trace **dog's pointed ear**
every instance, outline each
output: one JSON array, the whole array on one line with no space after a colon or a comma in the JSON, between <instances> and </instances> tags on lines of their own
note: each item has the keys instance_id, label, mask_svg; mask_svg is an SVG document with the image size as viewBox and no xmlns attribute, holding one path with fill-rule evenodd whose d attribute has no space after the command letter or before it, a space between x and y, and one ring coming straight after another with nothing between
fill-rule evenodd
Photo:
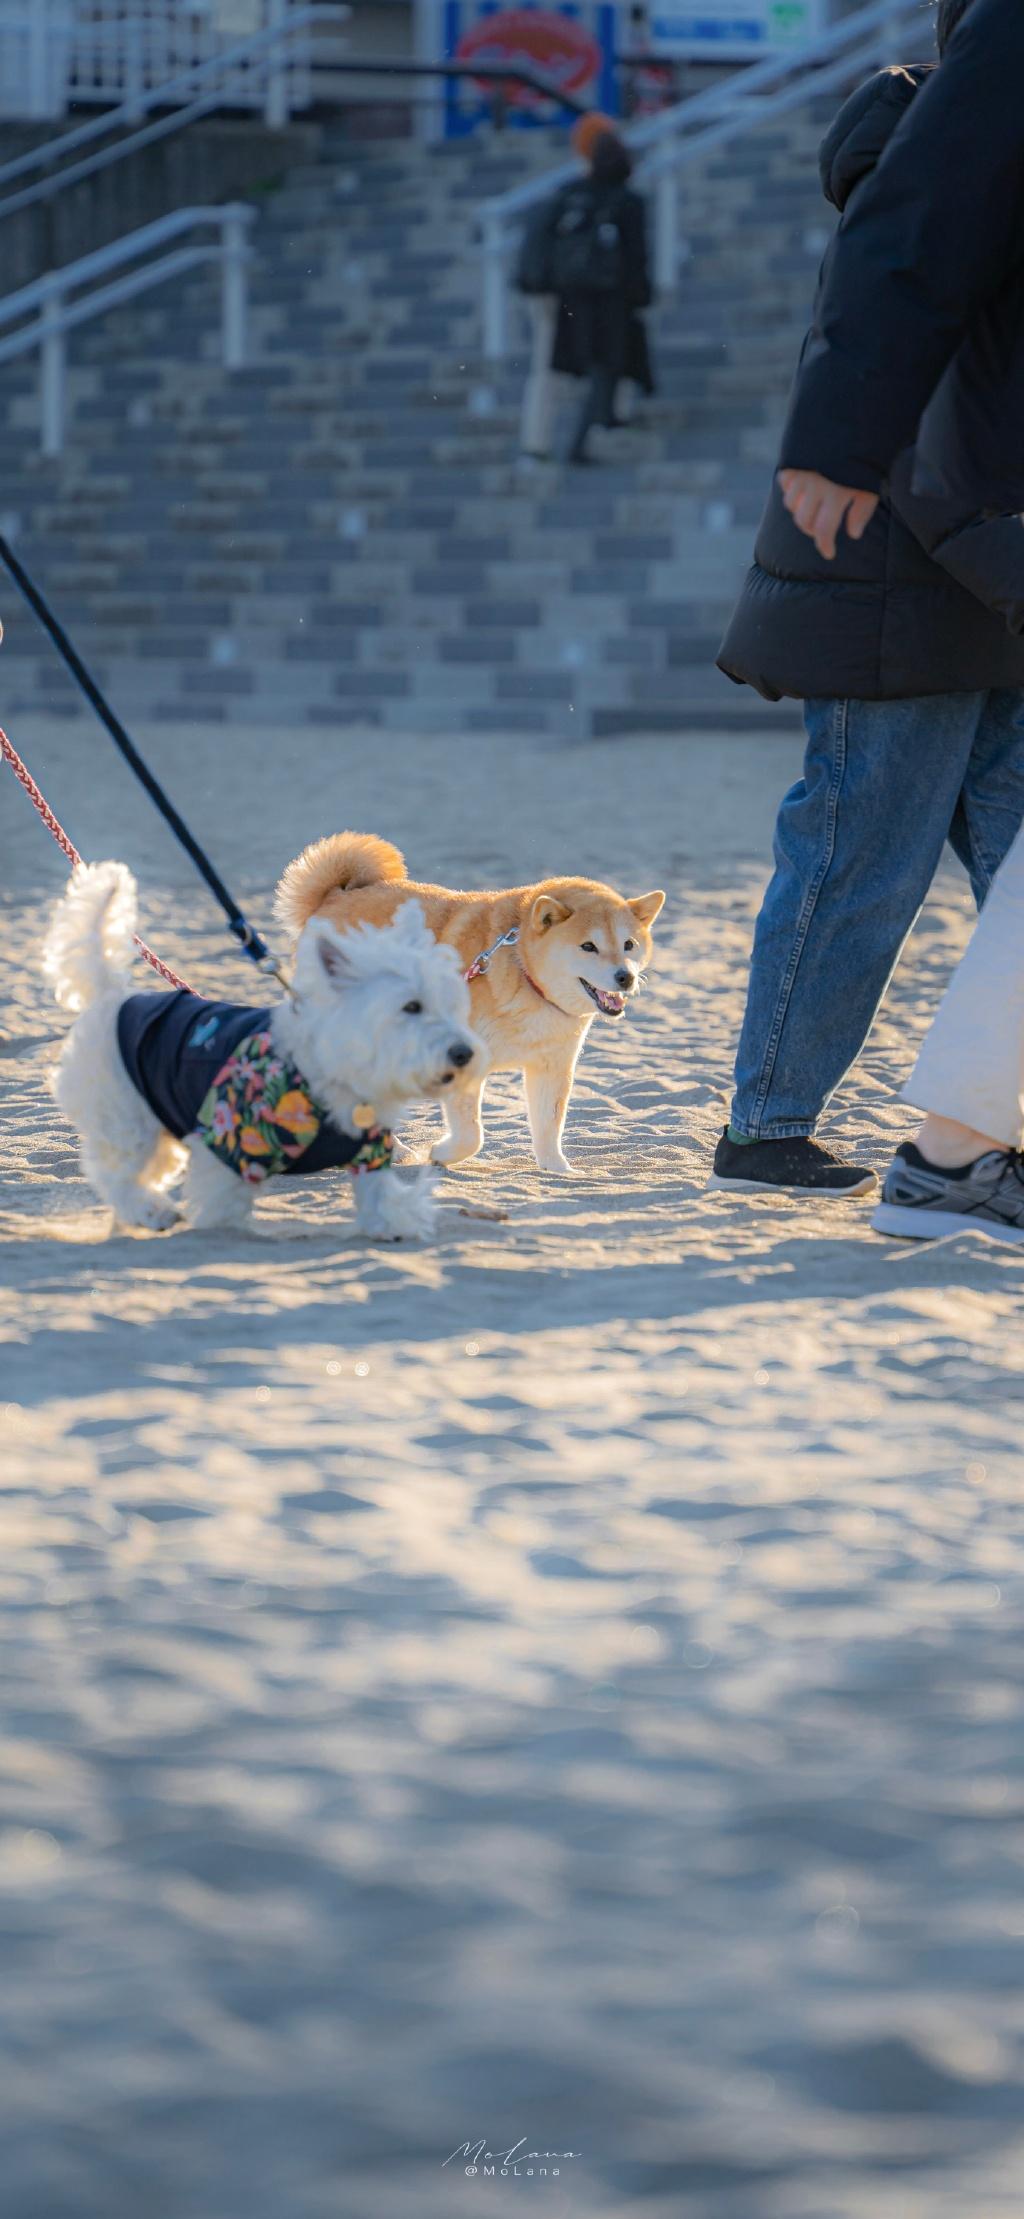
<instances>
[{"instance_id":1,"label":"dog's pointed ear","mask_svg":"<svg viewBox=\"0 0 1024 2219\"><path fill-rule=\"evenodd\" d=\"M325 922L317 930L315 942L316 957L320 968L331 985L339 990L351 981L353 974L353 967L342 936Z\"/></svg>"},{"instance_id":2,"label":"dog's pointed ear","mask_svg":"<svg viewBox=\"0 0 1024 2219\"><path fill-rule=\"evenodd\" d=\"M662 890L656 890L637 897L629 899L627 905L640 923L647 927L651 926L665 904L666 896Z\"/></svg>"},{"instance_id":3,"label":"dog's pointed ear","mask_svg":"<svg viewBox=\"0 0 1024 2219\"><path fill-rule=\"evenodd\" d=\"M428 931L424 909L419 901L412 899L406 901L395 911L391 921L391 931L400 939L411 946L418 947L427 941L433 941L434 936Z\"/></svg>"},{"instance_id":4,"label":"dog's pointed ear","mask_svg":"<svg viewBox=\"0 0 1024 2219\"><path fill-rule=\"evenodd\" d=\"M545 895L537 898L532 906L531 917L532 929L539 934L545 932L554 925L566 921L572 914L571 908L553 896Z\"/></svg>"}]
</instances>

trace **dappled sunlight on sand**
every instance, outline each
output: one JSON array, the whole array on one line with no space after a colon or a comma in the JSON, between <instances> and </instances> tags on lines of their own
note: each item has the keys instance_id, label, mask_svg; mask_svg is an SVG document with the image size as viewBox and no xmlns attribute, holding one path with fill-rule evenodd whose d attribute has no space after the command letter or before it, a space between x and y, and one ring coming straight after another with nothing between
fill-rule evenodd
<instances>
[{"instance_id":1,"label":"dappled sunlight on sand","mask_svg":"<svg viewBox=\"0 0 1024 2219\"><path fill-rule=\"evenodd\" d=\"M84 1186L44 1083L60 1028L32 969L48 870L24 836L4 908L15 993L5 1021L0 1540L0 1633L6 1697L0 1759L8 2194L12 2211L132 2219L144 2208L225 2219L437 2219L507 2196L584 2219L985 2219L1019 2209L1023 1774L1019 1726L1024 1538L1019 1507L1024 1264L969 1237L912 1253L873 1238L864 1205L743 1204L702 1190L726 1087L772 799L791 767L779 746L730 742L630 752L636 783L625 829L595 816L569 857L568 758L538 757L524 782L495 754L492 786L453 779L445 811L411 747L408 798L384 823L363 758L346 778L345 814L408 841L418 867L450 876L483 808L508 873L567 862L671 892L649 991L623 1028L593 1031L569 1121L572 1181L536 1176L517 1086L496 1082L482 1162L446 1180L436 1249L368 1251L354 1240L349 1196L327 1180L268 1197L258 1236L116 1235ZM924 916L874 1039L832 1122L880 1168L906 1121L893 1089L967 927L959 880L947 879ZM161 848L145 876L146 936L217 992L248 987ZM280 825L221 830L221 857L264 915L274 867L327 819L299 776ZM546 2190L470 2181L441 2161L467 2137L505 2145L578 2151ZM58 734L48 762L87 822L88 783ZM609 746L586 755L596 795L625 759ZM506 1208L505 1225L460 1217L464 1197ZM195 763L184 740L176 774L186 804Z\"/></svg>"}]
</instances>

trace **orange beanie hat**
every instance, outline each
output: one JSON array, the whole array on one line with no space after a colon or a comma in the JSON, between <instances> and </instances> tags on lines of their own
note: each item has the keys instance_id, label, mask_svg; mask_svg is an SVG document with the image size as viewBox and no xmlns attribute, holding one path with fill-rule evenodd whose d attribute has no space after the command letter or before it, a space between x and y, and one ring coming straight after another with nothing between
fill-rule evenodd
<instances>
[{"instance_id":1,"label":"orange beanie hat","mask_svg":"<svg viewBox=\"0 0 1024 2219\"><path fill-rule=\"evenodd\" d=\"M571 144L573 151L585 161L591 161L598 141L607 135L617 136L617 126L613 120L599 111L590 111L578 118L571 131Z\"/></svg>"}]
</instances>

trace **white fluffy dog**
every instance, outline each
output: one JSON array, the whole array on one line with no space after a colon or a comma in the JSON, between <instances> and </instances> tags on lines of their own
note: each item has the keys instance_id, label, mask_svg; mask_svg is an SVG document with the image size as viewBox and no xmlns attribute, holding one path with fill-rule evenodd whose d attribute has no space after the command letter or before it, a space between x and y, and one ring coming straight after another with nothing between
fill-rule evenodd
<instances>
[{"instance_id":1,"label":"white fluffy dog","mask_svg":"<svg viewBox=\"0 0 1024 2219\"><path fill-rule=\"evenodd\" d=\"M481 1042L469 1028L469 994L454 951L437 943L411 900L385 929L364 925L341 934L324 919L312 922L297 943L293 996L262 1010L206 1002L180 992L136 994L131 975L136 885L125 865L79 865L53 917L44 950L44 967L60 1005L78 1014L54 1075L55 1098L79 1135L83 1174L122 1224L164 1231L180 1214L167 1190L185 1170L184 1215L198 1228L248 1222L256 1187L271 1173L347 1164L352 1171L359 1230L372 1239L429 1238L434 1224L429 1172L393 1170L391 1126L413 1101L442 1096L486 1061Z\"/></svg>"}]
</instances>

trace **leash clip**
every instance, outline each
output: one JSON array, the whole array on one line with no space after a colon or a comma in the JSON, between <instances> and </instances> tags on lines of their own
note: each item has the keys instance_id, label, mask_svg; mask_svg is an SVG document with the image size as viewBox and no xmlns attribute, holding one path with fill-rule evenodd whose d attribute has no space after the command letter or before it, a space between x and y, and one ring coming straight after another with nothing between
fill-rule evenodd
<instances>
[{"instance_id":1,"label":"leash clip","mask_svg":"<svg viewBox=\"0 0 1024 2219\"><path fill-rule=\"evenodd\" d=\"M277 979L288 995L292 993L291 984L283 968L282 961L267 945L261 934L240 914L230 923L230 928L246 954L258 970L267 972Z\"/></svg>"},{"instance_id":2,"label":"leash clip","mask_svg":"<svg viewBox=\"0 0 1024 2219\"><path fill-rule=\"evenodd\" d=\"M266 971L275 978L290 998L295 999L293 984L282 966L281 960L268 950L262 958L258 959L257 966L261 971Z\"/></svg>"},{"instance_id":3,"label":"leash clip","mask_svg":"<svg viewBox=\"0 0 1024 2219\"><path fill-rule=\"evenodd\" d=\"M478 955L464 974L466 982L470 983L480 976L486 975L489 970L492 957L504 947L513 947L518 944L520 937L519 927L512 927L507 931L489 948Z\"/></svg>"}]
</instances>

